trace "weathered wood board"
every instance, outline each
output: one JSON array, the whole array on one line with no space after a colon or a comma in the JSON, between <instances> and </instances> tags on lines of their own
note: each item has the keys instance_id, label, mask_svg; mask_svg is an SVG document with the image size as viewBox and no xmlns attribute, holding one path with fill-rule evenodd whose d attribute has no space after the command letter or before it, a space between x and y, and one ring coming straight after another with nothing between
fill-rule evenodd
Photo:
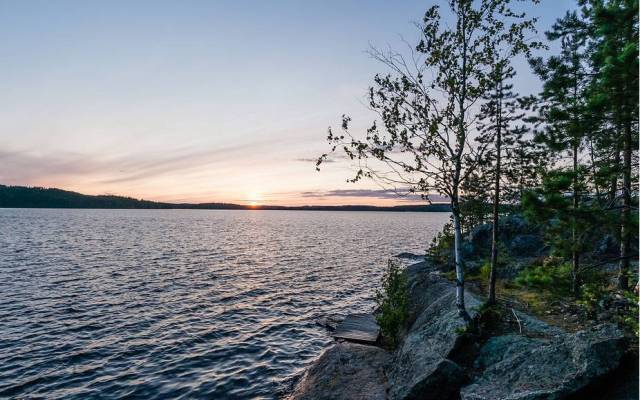
<instances>
[{"instance_id":1,"label":"weathered wood board","mask_svg":"<svg viewBox=\"0 0 640 400\"><path fill-rule=\"evenodd\" d=\"M374 316L370 314L349 314L336 328L333 334L334 338L365 343L374 343L377 341L380 331L379 327L375 320Z\"/></svg>"}]
</instances>

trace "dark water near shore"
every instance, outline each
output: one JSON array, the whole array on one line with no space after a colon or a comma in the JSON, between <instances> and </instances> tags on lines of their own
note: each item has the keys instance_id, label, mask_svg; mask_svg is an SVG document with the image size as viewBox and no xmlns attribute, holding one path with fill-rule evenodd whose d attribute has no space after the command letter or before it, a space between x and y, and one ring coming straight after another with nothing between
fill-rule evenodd
<instances>
[{"instance_id":1,"label":"dark water near shore","mask_svg":"<svg viewBox=\"0 0 640 400\"><path fill-rule=\"evenodd\" d=\"M404 251L423 253L429 241L448 219L447 213L135 210L52 210L0 209L0 398L210 398L214 399L277 398L294 379L331 341L326 332L313 324L316 316L347 311L370 311L373 305L372 296L386 258Z\"/></svg>"}]
</instances>

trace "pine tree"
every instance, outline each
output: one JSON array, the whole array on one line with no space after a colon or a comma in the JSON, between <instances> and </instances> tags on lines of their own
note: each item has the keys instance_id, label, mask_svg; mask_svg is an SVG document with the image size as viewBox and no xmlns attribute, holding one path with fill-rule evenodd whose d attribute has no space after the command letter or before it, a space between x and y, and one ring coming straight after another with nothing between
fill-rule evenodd
<instances>
[{"instance_id":1,"label":"pine tree","mask_svg":"<svg viewBox=\"0 0 640 400\"><path fill-rule=\"evenodd\" d=\"M527 118L523 118L522 122L512 128L510 135L512 139L510 144L505 145L505 153L503 171L505 179L502 191L502 197L505 203L511 205L513 209L521 208L521 204L524 192L533 188L539 187L548 165L550 161L548 153L542 145L533 140L532 133L530 128L527 122ZM527 106L522 104L522 101L519 101L521 108L525 109Z\"/></svg>"},{"instance_id":2,"label":"pine tree","mask_svg":"<svg viewBox=\"0 0 640 400\"><path fill-rule=\"evenodd\" d=\"M509 81L515 76L515 72L506 59L496 62L491 75L492 89L487 94L481 107L479 130L481 134L477 141L490 145L487 152L488 170L488 175L493 177L492 238L491 245L488 304L495 304L495 288L497 276L498 253L499 219L501 200L501 180L503 179L504 167L503 163L504 147L513 145L516 139L512 134L519 132L514 125L517 121L521 120L524 114L519 110L517 98L517 94L512 92L513 86Z\"/></svg>"},{"instance_id":3,"label":"pine tree","mask_svg":"<svg viewBox=\"0 0 640 400\"><path fill-rule=\"evenodd\" d=\"M591 17L595 42L592 61L595 72L590 94L590 104L593 114L599 115L601 130L596 139L601 151L605 156L614 154L599 170L599 175L609 179L610 185L607 208L614 208L617 203L618 182L621 174L622 182L621 192L622 210L620 221L619 287L627 290L630 256L630 241L635 231L634 226L638 216L632 215L632 197L634 181L637 181L637 172L632 163L638 142L638 2L634 0L616 0L586 2L585 13Z\"/></svg>"},{"instance_id":4,"label":"pine tree","mask_svg":"<svg viewBox=\"0 0 640 400\"><path fill-rule=\"evenodd\" d=\"M544 125L538 136L538 140L546 145L549 149L558 153L568 153L571 159L567 176L571 179L571 192L572 206L567 212L572 215L570 227L571 233L570 244L572 264L572 290L577 295L579 288L580 254L580 242L578 226L578 217L580 205L580 191L583 186L584 170L580 162L580 153L588 128L585 122L586 92L590 79L590 74L586 49L588 37L586 24L575 11L568 13L554 24L551 31L545 34L550 41L559 40L561 47L560 54L552 57L544 61L540 58L532 60L533 69L543 81L543 90L540 96L542 102L540 119ZM555 190L560 189L564 185L547 185Z\"/></svg>"},{"instance_id":5,"label":"pine tree","mask_svg":"<svg viewBox=\"0 0 640 400\"><path fill-rule=\"evenodd\" d=\"M469 175L467 179L461 185L460 211L461 217L461 228L463 236L470 233L473 228L487 222L491 215L491 171L488 166L484 162L478 164L475 171Z\"/></svg>"}]
</instances>

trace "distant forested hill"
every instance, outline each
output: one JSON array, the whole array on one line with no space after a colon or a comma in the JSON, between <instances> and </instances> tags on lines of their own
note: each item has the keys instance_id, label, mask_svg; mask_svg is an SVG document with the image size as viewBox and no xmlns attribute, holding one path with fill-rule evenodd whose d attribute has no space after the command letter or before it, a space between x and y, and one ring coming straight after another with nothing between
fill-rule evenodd
<instances>
[{"instance_id":1,"label":"distant forested hill","mask_svg":"<svg viewBox=\"0 0 640 400\"><path fill-rule=\"evenodd\" d=\"M0 207L11 207L40 208L44 207L67 208L87 208L91 207L100 208L106 208L119 206L123 208L133 208L139 203L138 200L121 197L104 196L98 197L83 195L78 193L56 189L51 189L35 187L7 186L2 185L0 188Z\"/></svg>"},{"instance_id":2,"label":"distant forested hill","mask_svg":"<svg viewBox=\"0 0 640 400\"><path fill-rule=\"evenodd\" d=\"M142 200L127 197L111 195L99 195L95 196L82 194L75 192L52 188L13 186L8 186L0 185L0 207L9 208L102 208L141 209L158 209L179 208L180 205ZM225 204L210 204L212 208L216 206L222 207Z\"/></svg>"},{"instance_id":3,"label":"distant forested hill","mask_svg":"<svg viewBox=\"0 0 640 400\"><path fill-rule=\"evenodd\" d=\"M335 206L308 206L294 207L272 206L259 206L253 207L227 203L203 203L199 204L181 203L164 203L112 195L86 195L75 192L52 188L13 186L0 185L0 208L88 208L111 209L254 209L277 210L326 210L349 211L428 211L435 212L442 211L446 212L450 211L448 204L416 205L406 205L391 207L381 207L357 205Z\"/></svg>"}]
</instances>

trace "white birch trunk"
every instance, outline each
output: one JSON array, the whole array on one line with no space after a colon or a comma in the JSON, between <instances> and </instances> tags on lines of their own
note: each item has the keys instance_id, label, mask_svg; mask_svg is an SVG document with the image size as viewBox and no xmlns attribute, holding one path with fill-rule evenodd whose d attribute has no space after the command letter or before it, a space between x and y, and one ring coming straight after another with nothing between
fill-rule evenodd
<instances>
[{"instance_id":1,"label":"white birch trunk","mask_svg":"<svg viewBox=\"0 0 640 400\"><path fill-rule=\"evenodd\" d=\"M464 297L464 272L462 252L462 239L460 219L458 212L454 211L453 215L454 223L454 243L455 259L456 281L456 305L461 316L468 320L468 315L466 311Z\"/></svg>"}]
</instances>

